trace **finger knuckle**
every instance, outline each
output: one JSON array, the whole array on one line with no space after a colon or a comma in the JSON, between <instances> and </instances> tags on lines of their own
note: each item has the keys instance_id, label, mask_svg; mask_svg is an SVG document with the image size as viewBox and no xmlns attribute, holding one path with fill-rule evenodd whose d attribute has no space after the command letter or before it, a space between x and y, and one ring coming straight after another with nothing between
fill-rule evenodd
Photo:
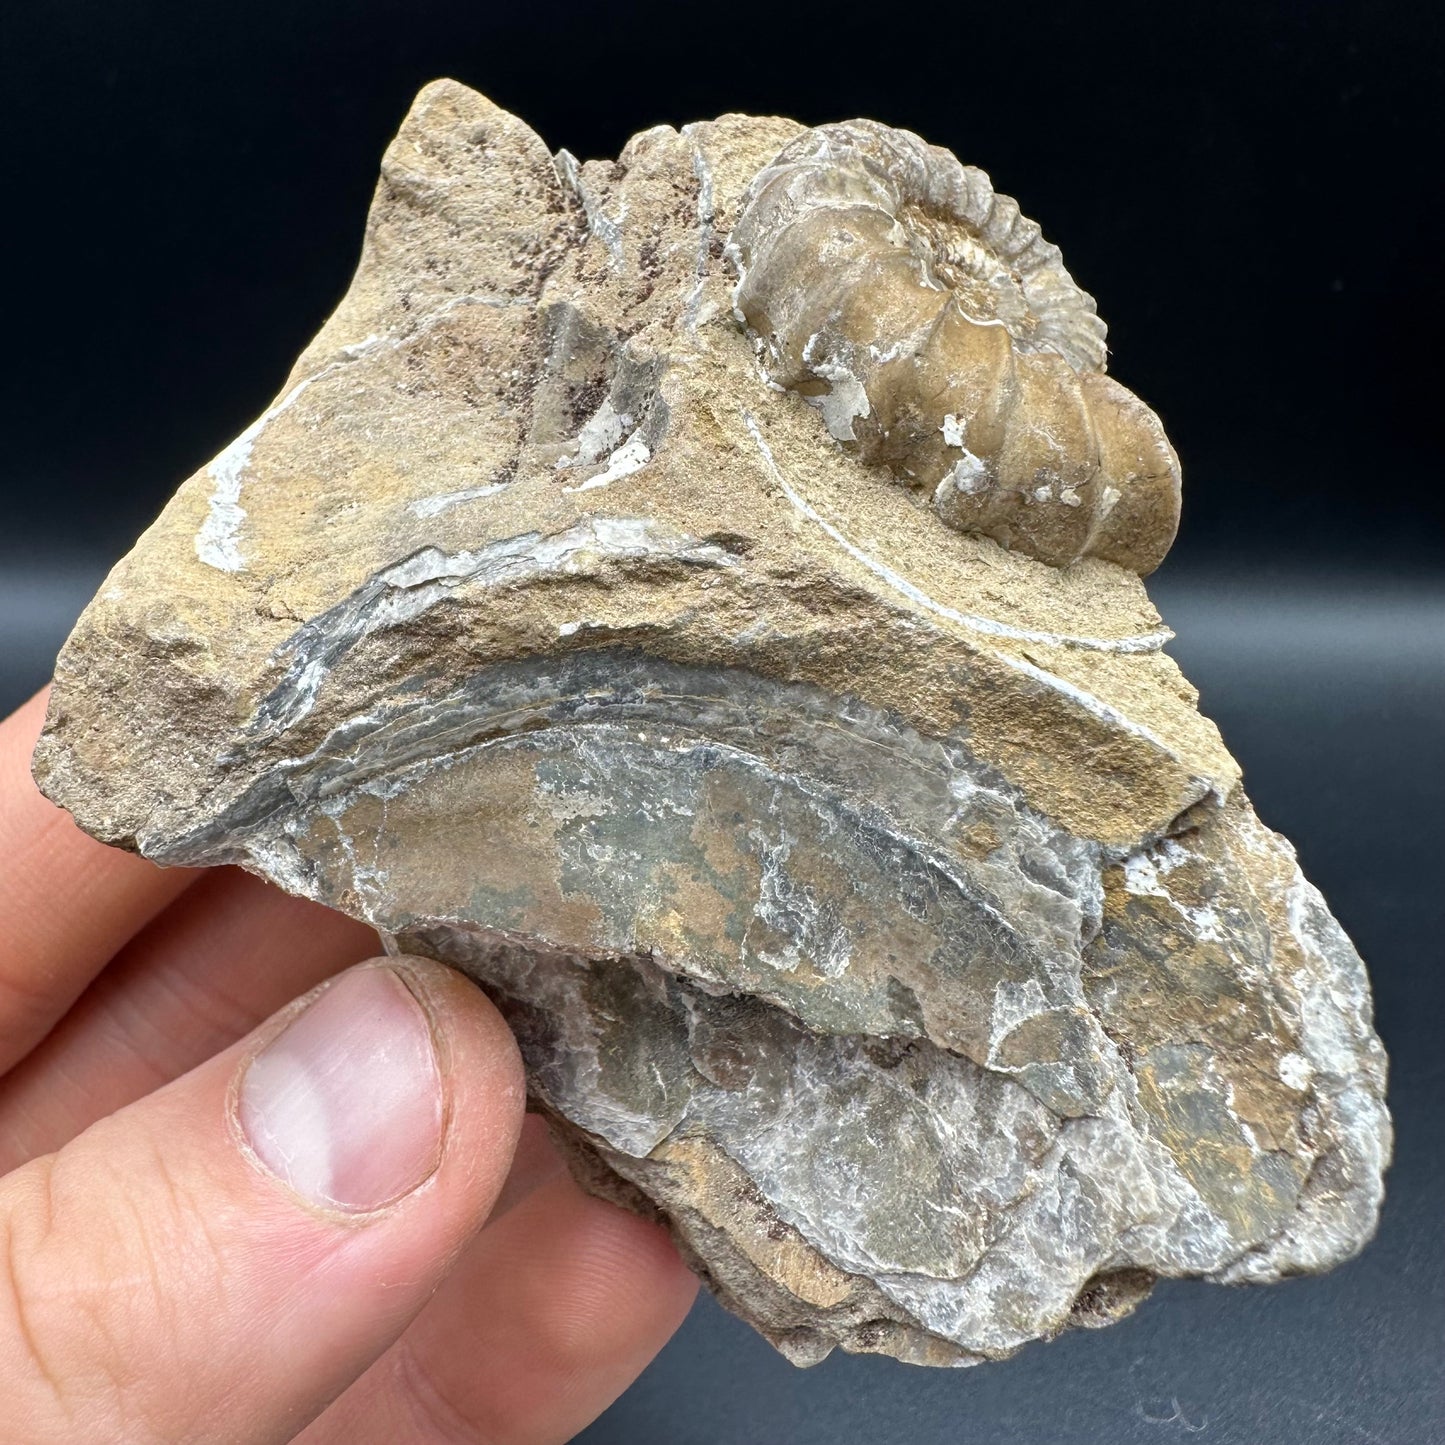
<instances>
[{"instance_id":1,"label":"finger knuckle","mask_svg":"<svg viewBox=\"0 0 1445 1445\"><path fill-rule=\"evenodd\" d=\"M34 1278L33 1264L43 1250L50 1234L52 1217L50 1159L40 1159L7 1182L15 1198L11 1208L0 1217L0 1305L5 1310L7 1368L4 1374L12 1381L18 1401L39 1395L39 1401L68 1417L71 1407L65 1372L53 1347L45 1319L44 1292Z\"/></svg>"},{"instance_id":2,"label":"finger knuckle","mask_svg":"<svg viewBox=\"0 0 1445 1445\"><path fill-rule=\"evenodd\" d=\"M174 1381L186 1328L175 1290L182 1232L193 1240L200 1217L158 1157L146 1183L159 1180L159 1188L135 1189L133 1174L88 1157L82 1179L64 1154L35 1160L9 1177L0 1218L3 1306L9 1315L0 1344L12 1367L5 1372L34 1425L30 1440L120 1439L140 1445L174 1438L174 1391L157 1389L158 1380Z\"/></svg>"},{"instance_id":3,"label":"finger knuckle","mask_svg":"<svg viewBox=\"0 0 1445 1445\"><path fill-rule=\"evenodd\" d=\"M500 1445L500 1441L520 1438L513 1433L500 1430L496 1413L489 1400L488 1419L480 1419L475 1408L466 1408L453 1397L426 1359L404 1337L394 1352L399 1398L405 1402L410 1439L425 1440L430 1445Z\"/></svg>"}]
</instances>

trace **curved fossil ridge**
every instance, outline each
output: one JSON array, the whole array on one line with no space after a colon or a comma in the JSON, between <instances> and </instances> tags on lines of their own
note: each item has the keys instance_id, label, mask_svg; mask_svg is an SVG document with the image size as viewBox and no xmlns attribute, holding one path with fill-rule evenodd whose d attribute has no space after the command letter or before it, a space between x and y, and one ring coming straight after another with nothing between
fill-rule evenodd
<instances>
[{"instance_id":1,"label":"curved fossil ridge","mask_svg":"<svg viewBox=\"0 0 1445 1445\"><path fill-rule=\"evenodd\" d=\"M680 666L637 651L611 648L485 666L436 698L412 692L340 721L312 753L271 769L172 861L235 861L373 924L404 950L449 960L488 987L518 1033L535 1096L597 1190L661 1212L718 1292L800 1363L841 1345L935 1364L1006 1356L1028 1340L1126 1312L1161 1275L1266 1279L1346 1258L1369 1236L1379 1202L1382 1079L1362 966L1281 843L1236 801L1188 833L1119 855L1073 837L1033 809L958 738L929 738L861 700L733 669Z\"/></svg>"},{"instance_id":2,"label":"curved fossil ridge","mask_svg":"<svg viewBox=\"0 0 1445 1445\"><path fill-rule=\"evenodd\" d=\"M1164 557L1177 529L1180 499L1179 463L1155 413L1105 373L1104 322L1062 265L1060 252L983 173L908 132L861 120L808 130L754 178L730 243L738 271L737 311L759 340L770 379L817 402L833 436L913 486L927 490L942 521L1058 566L1093 555L1147 575Z\"/></svg>"}]
</instances>

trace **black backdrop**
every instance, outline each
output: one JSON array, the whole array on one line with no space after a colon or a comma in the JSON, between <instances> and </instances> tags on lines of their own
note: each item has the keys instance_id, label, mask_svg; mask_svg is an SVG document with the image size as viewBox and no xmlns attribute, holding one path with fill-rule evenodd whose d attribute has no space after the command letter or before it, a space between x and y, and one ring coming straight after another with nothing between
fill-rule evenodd
<instances>
[{"instance_id":1,"label":"black backdrop","mask_svg":"<svg viewBox=\"0 0 1445 1445\"><path fill-rule=\"evenodd\" d=\"M0 24L7 381L4 468L21 483L5 495L7 541L65 535L112 550L126 543L175 486L269 401L293 357L346 287L381 151L421 83L446 73L478 88L581 157L613 155L632 131L739 110L786 113L811 123L863 114L911 128L987 170L1055 240L1110 324L1114 371L1159 409L1187 467L1186 557L1221 547L1335 549L1361 561L1381 549L1439 563L1442 543L1438 425L1445 304L1442 276L1442 18L1438 7L1372 0L990 5L585 3L430 0L6 0Z\"/></svg>"},{"instance_id":2,"label":"black backdrop","mask_svg":"<svg viewBox=\"0 0 1445 1445\"><path fill-rule=\"evenodd\" d=\"M1044 228L1109 321L1113 371L1160 411L1185 463L1186 511L1180 543L1151 588L1180 637L1173 649L1241 758L1263 817L1288 832L1372 966L1401 1134L1381 1236L1359 1260L1327 1278L1259 1292L1172 1285L1122 1327L1033 1349L1007 1365L947 1376L845 1358L800 1375L720 1313L701 1305L674 1346L586 1438L635 1445L1150 1442L1424 1445L1445 1435L1445 1250L1442 1246L1445 970L1437 825L1445 800L1439 756L1445 701L1445 543L1440 460L1445 50L1440 10L1423 4L1325 3L871 4L504 3L416 0L0 0L0 258L4 283L0 446L0 709L40 683L74 609L173 489L261 410L348 282L380 154L419 85L443 73L475 86L581 157L612 155L634 130L742 109L820 121L864 114L909 127L986 169Z\"/></svg>"}]
</instances>

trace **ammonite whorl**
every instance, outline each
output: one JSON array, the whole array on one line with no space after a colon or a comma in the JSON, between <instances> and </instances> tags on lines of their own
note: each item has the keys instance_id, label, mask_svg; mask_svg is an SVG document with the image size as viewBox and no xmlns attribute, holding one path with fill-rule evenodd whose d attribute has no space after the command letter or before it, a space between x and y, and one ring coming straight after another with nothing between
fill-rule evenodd
<instances>
[{"instance_id":1,"label":"ammonite whorl","mask_svg":"<svg viewBox=\"0 0 1445 1445\"><path fill-rule=\"evenodd\" d=\"M1074 283L1054 247L1009 197L995 193L987 175L905 131L862 120L816 128L798 137L755 177L730 241L739 272L736 308L759 342L770 379L814 401L834 438L911 486L926 489L944 522L1057 566L1094 555L1147 575L1162 561L1178 526L1180 491L1179 463L1154 412L1105 374L1105 327L1090 296Z\"/></svg>"}]
</instances>

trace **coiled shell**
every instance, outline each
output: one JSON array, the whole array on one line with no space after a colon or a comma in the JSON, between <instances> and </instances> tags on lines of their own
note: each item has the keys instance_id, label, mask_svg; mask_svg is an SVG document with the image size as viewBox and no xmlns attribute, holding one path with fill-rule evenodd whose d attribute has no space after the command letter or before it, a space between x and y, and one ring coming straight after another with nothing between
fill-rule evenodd
<instances>
[{"instance_id":1,"label":"coiled shell","mask_svg":"<svg viewBox=\"0 0 1445 1445\"><path fill-rule=\"evenodd\" d=\"M869 463L885 464L902 482L926 490L943 522L1058 566L1093 555L1146 575L1161 562L1177 530L1180 496L1179 463L1155 413L1105 373L1105 327L1090 296L1073 282L1056 248L983 173L908 132L861 120L811 129L786 147L752 182L731 239L730 253L739 272L736 309L757 339L769 378L818 404L832 435Z\"/></svg>"}]
</instances>

